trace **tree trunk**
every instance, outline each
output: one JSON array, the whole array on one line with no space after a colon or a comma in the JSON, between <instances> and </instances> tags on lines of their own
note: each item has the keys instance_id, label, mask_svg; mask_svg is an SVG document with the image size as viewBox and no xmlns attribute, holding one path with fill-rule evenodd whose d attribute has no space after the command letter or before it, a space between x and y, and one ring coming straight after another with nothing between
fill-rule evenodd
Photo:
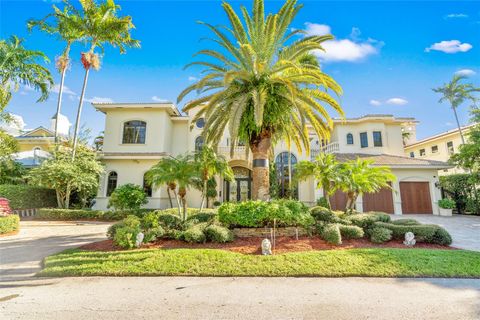
<instances>
[{"instance_id":1,"label":"tree trunk","mask_svg":"<svg viewBox=\"0 0 480 320\"><path fill-rule=\"evenodd\" d=\"M61 110L62 98L64 85L64 81L66 72L66 67L62 69L60 85L59 89L56 114L55 126L54 139L56 145L58 142L58 127L59 117Z\"/></svg>"},{"instance_id":2,"label":"tree trunk","mask_svg":"<svg viewBox=\"0 0 480 320\"><path fill-rule=\"evenodd\" d=\"M59 190L56 190L56 192L57 204L58 208L63 208L62 195L61 195Z\"/></svg>"},{"instance_id":3,"label":"tree trunk","mask_svg":"<svg viewBox=\"0 0 480 320\"><path fill-rule=\"evenodd\" d=\"M70 196L71 192L70 186L67 186L67 187L65 195L65 204L64 202L65 209L69 209Z\"/></svg>"},{"instance_id":4,"label":"tree trunk","mask_svg":"<svg viewBox=\"0 0 480 320\"><path fill-rule=\"evenodd\" d=\"M183 221L185 221L187 216L186 203L186 198L185 200L186 194L186 188L184 187L179 187L178 195L179 195L181 202L181 204L183 208L183 218L182 216Z\"/></svg>"},{"instance_id":5,"label":"tree trunk","mask_svg":"<svg viewBox=\"0 0 480 320\"><path fill-rule=\"evenodd\" d=\"M181 209L181 205L179 199L179 197L175 189L173 190L174 194L177 204L178 214L180 219L182 218Z\"/></svg>"},{"instance_id":6,"label":"tree trunk","mask_svg":"<svg viewBox=\"0 0 480 320\"><path fill-rule=\"evenodd\" d=\"M207 186L208 181L206 180L204 180L203 185L202 197L200 209L200 211L201 213L204 207L205 201L205 200L207 196L207 190L208 184Z\"/></svg>"},{"instance_id":7,"label":"tree trunk","mask_svg":"<svg viewBox=\"0 0 480 320\"><path fill-rule=\"evenodd\" d=\"M81 114L83 106L83 102L85 94L88 78L89 72L89 68L85 68L85 73L84 80L82 90L78 107L75 126L74 132L73 145L72 158L75 159L79 129L80 123Z\"/></svg>"},{"instance_id":8,"label":"tree trunk","mask_svg":"<svg viewBox=\"0 0 480 320\"><path fill-rule=\"evenodd\" d=\"M173 208L173 204L170 191L170 188L167 184L167 194L169 199L170 207Z\"/></svg>"},{"instance_id":9,"label":"tree trunk","mask_svg":"<svg viewBox=\"0 0 480 320\"><path fill-rule=\"evenodd\" d=\"M346 208L346 212L353 210L355 203L355 193L353 192L348 192L347 195L347 201Z\"/></svg>"},{"instance_id":10,"label":"tree trunk","mask_svg":"<svg viewBox=\"0 0 480 320\"><path fill-rule=\"evenodd\" d=\"M271 131L264 129L261 133L251 139L250 146L252 152L253 158L252 183L252 199L257 200L268 201L270 197L269 192L270 187L269 174L269 159L268 154L271 147Z\"/></svg>"},{"instance_id":11,"label":"tree trunk","mask_svg":"<svg viewBox=\"0 0 480 320\"><path fill-rule=\"evenodd\" d=\"M453 107L452 108L454 112L455 118L457 123L457 127L458 127L462 142L462 145L466 144L465 143L465 141L463 133L459 122L458 116L457 114L456 109L457 108Z\"/></svg>"}]
</instances>

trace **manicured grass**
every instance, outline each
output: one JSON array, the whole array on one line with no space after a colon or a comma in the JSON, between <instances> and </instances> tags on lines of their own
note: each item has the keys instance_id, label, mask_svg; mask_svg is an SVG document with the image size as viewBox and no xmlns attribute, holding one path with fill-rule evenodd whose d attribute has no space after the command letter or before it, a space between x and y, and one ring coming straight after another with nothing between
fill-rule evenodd
<instances>
[{"instance_id":1,"label":"manicured grass","mask_svg":"<svg viewBox=\"0 0 480 320\"><path fill-rule=\"evenodd\" d=\"M333 277L354 276L399 277L480 277L480 253L460 250L396 249L370 249L333 250L300 252L270 256L246 255L223 250L207 249L174 249L164 250L156 249L110 252L95 252L75 249L45 258L45 268L37 275L42 276L206 276L318 276Z\"/></svg>"}]
</instances>

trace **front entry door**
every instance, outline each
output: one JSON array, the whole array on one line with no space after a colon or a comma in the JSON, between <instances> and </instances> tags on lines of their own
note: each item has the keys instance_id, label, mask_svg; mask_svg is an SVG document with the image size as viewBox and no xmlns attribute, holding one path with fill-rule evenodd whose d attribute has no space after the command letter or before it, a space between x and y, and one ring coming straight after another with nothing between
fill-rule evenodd
<instances>
[{"instance_id":1,"label":"front entry door","mask_svg":"<svg viewBox=\"0 0 480 320\"><path fill-rule=\"evenodd\" d=\"M237 202L245 201L251 199L251 180L244 178L237 178L232 181L226 183L227 191L226 193L227 197L226 201Z\"/></svg>"}]
</instances>

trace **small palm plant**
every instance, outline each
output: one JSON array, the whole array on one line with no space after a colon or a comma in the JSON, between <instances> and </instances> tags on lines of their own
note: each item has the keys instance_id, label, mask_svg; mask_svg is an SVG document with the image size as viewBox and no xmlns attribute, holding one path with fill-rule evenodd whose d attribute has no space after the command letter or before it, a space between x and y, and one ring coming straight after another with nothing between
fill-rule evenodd
<instances>
[{"instance_id":1,"label":"small palm plant","mask_svg":"<svg viewBox=\"0 0 480 320\"><path fill-rule=\"evenodd\" d=\"M223 176L226 180L230 181L234 178L234 174L226 159L222 155L217 155L213 149L208 146L203 146L202 149L195 154L195 161L198 167L200 174L202 182L202 199L200 209L201 212L204 207L207 197L208 185L208 181L215 176L219 174Z\"/></svg>"},{"instance_id":2,"label":"small palm plant","mask_svg":"<svg viewBox=\"0 0 480 320\"><path fill-rule=\"evenodd\" d=\"M391 173L390 168L382 166L372 166L373 161L358 158L353 161L348 161L340 164L338 172L340 177L338 181L338 188L345 192L347 196L346 212L352 212L358 197L365 193L374 193L379 191L383 188L391 188L390 182L397 180L396 179L395 175Z\"/></svg>"},{"instance_id":3,"label":"small palm plant","mask_svg":"<svg viewBox=\"0 0 480 320\"><path fill-rule=\"evenodd\" d=\"M77 142L78 131L80 126L80 121L84 98L90 69L98 70L100 67L100 59L98 55L95 51L97 47L102 49L106 43L119 48L121 54L126 53L126 47L140 47L140 41L132 39L130 32L134 27L131 16L118 17L116 13L120 10L120 6L116 5L113 0L108 0L102 4L98 4L93 0L80 0L83 13L83 29L84 37L89 44L90 48L88 52L81 53L81 61L85 71L84 79L78 107L74 131L73 150L73 157L75 157Z\"/></svg>"},{"instance_id":4,"label":"small palm plant","mask_svg":"<svg viewBox=\"0 0 480 320\"><path fill-rule=\"evenodd\" d=\"M188 188L197 184L199 179L197 167L194 161L193 155L187 154L178 156L175 158L171 157L162 159L146 173L146 177L149 183L157 186L165 184L174 192L177 203L179 216L185 221L187 217L187 200L186 196ZM178 194L176 190L178 185Z\"/></svg>"},{"instance_id":5,"label":"small palm plant","mask_svg":"<svg viewBox=\"0 0 480 320\"><path fill-rule=\"evenodd\" d=\"M317 188L322 188L325 194L325 198L329 208L331 207L329 196L330 196L336 192L340 176L339 172L340 166L334 154L330 154L320 153L315 159L314 161L301 161L295 165L295 180L302 181L312 177L317 181Z\"/></svg>"},{"instance_id":6,"label":"small palm plant","mask_svg":"<svg viewBox=\"0 0 480 320\"><path fill-rule=\"evenodd\" d=\"M197 53L209 59L190 63L203 67L203 78L186 88L178 97L179 102L192 92L197 92L200 96L186 104L183 110L188 111L196 107L200 108L192 122L205 117L204 135L207 143L214 148L218 145L225 131L229 131L233 149L240 141L244 141L251 150L253 157L253 175L252 198L265 200L269 198L269 152L277 140L286 139L293 142L299 151L305 149L308 155L310 144L308 123L320 138L328 138L333 123L326 106L343 116L343 110L332 94L339 96L343 91L333 78L323 72L317 64L308 62L313 59L304 57L314 50L323 50L322 43L333 38L332 35L295 37L303 34L301 30L292 31L291 24L301 7L296 0L287 0L276 14L264 15L264 0L254 0L252 15L242 6L243 23L228 2L223 2L223 7L230 23L229 27L217 27L202 22L216 37L212 40L219 45L220 50L206 49Z\"/></svg>"},{"instance_id":7,"label":"small palm plant","mask_svg":"<svg viewBox=\"0 0 480 320\"><path fill-rule=\"evenodd\" d=\"M37 102L45 101L49 95L49 89L53 84L53 80L48 69L36 61L41 60L46 63L50 61L45 54L39 51L29 50L23 46L23 40L15 36L11 36L9 40L0 40L0 114L3 118L8 120L8 117L3 112L5 108L10 101L12 96L12 92L18 90L20 85L25 85L30 87L37 91L40 91L41 95Z\"/></svg>"},{"instance_id":8,"label":"small palm plant","mask_svg":"<svg viewBox=\"0 0 480 320\"><path fill-rule=\"evenodd\" d=\"M73 43L82 40L84 34L82 18L77 10L66 0L64 0L65 5L62 11L55 5L52 6L54 12L49 14L41 20L36 20L32 19L27 22L28 29L38 28L42 31L55 36L65 43L64 49L61 55L56 60L56 67L61 75L58 95L55 128L55 142L58 142L58 118L61 112L62 99L66 72L70 65L70 51Z\"/></svg>"},{"instance_id":9,"label":"small palm plant","mask_svg":"<svg viewBox=\"0 0 480 320\"><path fill-rule=\"evenodd\" d=\"M466 101L470 101L475 104L477 98L472 94L475 92L479 92L480 88L478 88L469 83L460 83L467 77L458 75L454 75L453 79L449 82L440 87L432 89L434 92L442 94L442 96L439 101L441 103L448 101L454 113L457 125L461 138L463 144L465 144L465 140L460 124L457 113L457 109L460 105Z\"/></svg>"}]
</instances>

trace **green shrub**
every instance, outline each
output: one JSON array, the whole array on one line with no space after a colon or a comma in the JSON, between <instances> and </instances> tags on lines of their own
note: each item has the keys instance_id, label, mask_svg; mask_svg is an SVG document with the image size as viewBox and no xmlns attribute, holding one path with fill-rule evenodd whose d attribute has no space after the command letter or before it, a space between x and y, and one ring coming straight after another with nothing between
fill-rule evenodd
<instances>
[{"instance_id":1,"label":"green shrub","mask_svg":"<svg viewBox=\"0 0 480 320\"><path fill-rule=\"evenodd\" d=\"M361 228L365 231L370 228L377 222L389 222L391 217L387 214L383 213L359 213L357 214L353 214L346 217L346 220L350 221L353 224Z\"/></svg>"},{"instance_id":2,"label":"green shrub","mask_svg":"<svg viewBox=\"0 0 480 320\"><path fill-rule=\"evenodd\" d=\"M370 232L370 238L371 242L379 244L389 241L392 239L392 231L384 227L376 226L375 228L374 226Z\"/></svg>"},{"instance_id":3,"label":"green shrub","mask_svg":"<svg viewBox=\"0 0 480 320\"><path fill-rule=\"evenodd\" d=\"M441 227L438 227L432 239L432 243L438 244L441 245L448 246L452 244L452 238L448 231Z\"/></svg>"},{"instance_id":4,"label":"green shrub","mask_svg":"<svg viewBox=\"0 0 480 320\"><path fill-rule=\"evenodd\" d=\"M124 226L117 228L115 234L113 238L113 242L118 246L124 249L131 249L135 247L136 242L136 238L140 230L125 226Z\"/></svg>"},{"instance_id":5,"label":"green shrub","mask_svg":"<svg viewBox=\"0 0 480 320\"><path fill-rule=\"evenodd\" d=\"M167 209L159 210L160 212L165 213L176 215L178 216L178 208L169 208ZM200 209L198 208L187 208L187 218L191 216L200 212ZM216 211L216 209L205 208L201 211L204 213L215 213Z\"/></svg>"},{"instance_id":6,"label":"green shrub","mask_svg":"<svg viewBox=\"0 0 480 320\"><path fill-rule=\"evenodd\" d=\"M148 203L147 196L145 192L141 186L129 183L119 187L114 190L109 199L108 208L112 207L118 210L133 210L140 209L142 205Z\"/></svg>"},{"instance_id":7,"label":"green shrub","mask_svg":"<svg viewBox=\"0 0 480 320\"><path fill-rule=\"evenodd\" d=\"M413 219L399 219L391 222L392 224L399 225L420 225L420 224L417 220Z\"/></svg>"},{"instance_id":8,"label":"green shrub","mask_svg":"<svg viewBox=\"0 0 480 320\"><path fill-rule=\"evenodd\" d=\"M337 217L330 209L321 206L311 207L310 212L311 216L316 220L314 221L321 221L329 223L333 223L337 222Z\"/></svg>"},{"instance_id":9,"label":"green shrub","mask_svg":"<svg viewBox=\"0 0 480 320\"><path fill-rule=\"evenodd\" d=\"M187 221L193 220L191 221L197 221L197 223L201 223L205 222L208 223L212 223L216 222L217 218L217 213L215 212L199 212L201 213L197 213L193 214L187 218Z\"/></svg>"},{"instance_id":10,"label":"green shrub","mask_svg":"<svg viewBox=\"0 0 480 320\"><path fill-rule=\"evenodd\" d=\"M34 219L45 220L88 220L111 221L117 221L123 219L129 215L133 215L141 217L147 212L152 210L145 209L139 210L109 211L105 211L86 209L39 209Z\"/></svg>"},{"instance_id":11,"label":"green shrub","mask_svg":"<svg viewBox=\"0 0 480 320\"><path fill-rule=\"evenodd\" d=\"M56 194L54 190L50 189L27 185L0 185L0 197L6 198L9 200L11 209L29 209L40 208L57 207Z\"/></svg>"},{"instance_id":12,"label":"green shrub","mask_svg":"<svg viewBox=\"0 0 480 320\"><path fill-rule=\"evenodd\" d=\"M364 237L364 233L363 229L357 226L349 225L338 225L342 239L356 239Z\"/></svg>"},{"instance_id":13,"label":"green shrub","mask_svg":"<svg viewBox=\"0 0 480 320\"><path fill-rule=\"evenodd\" d=\"M141 218L141 225L142 229L151 229L155 228L159 226L158 214L155 212L150 212L146 214Z\"/></svg>"},{"instance_id":14,"label":"green shrub","mask_svg":"<svg viewBox=\"0 0 480 320\"><path fill-rule=\"evenodd\" d=\"M328 204L327 198L323 197L320 197L316 202L316 206L322 207L330 209L329 202Z\"/></svg>"},{"instance_id":15,"label":"green shrub","mask_svg":"<svg viewBox=\"0 0 480 320\"><path fill-rule=\"evenodd\" d=\"M167 229L182 229L183 223L181 219L176 215L168 213L166 213L163 211L157 211L159 224Z\"/></svg>"},{"instance_id":16,"label":"green shrub","mask_svg":"<svg viewBox=\"0 0 480 320\"><path fill-rule=\"evenodd\" d=\"M216 225L211 225L207 227L206 227L204 232L206 236L207 240L214 242L221 243L229 242L233 241L234 237L233 232L228 229L224 227Z\"/></svg>"},{"instance_id":17,"label":"green shrub","mask_svg":"<svg viewBox=\"0 0 480 320\"><path fill-rule=\"evenodd\" d=\"M18 215L14 214L10 214L6 216L0 216L0 234L3 234L11 232L16 231L19 229L19 223L20 219Z\"/></svg>"},{"instance_id":18,"label":"green shrub","mask_svg":"<svg viewBox=\"0 0 480 320\"><path fill-rule=\"evenodd\" d=\"M206 224L204 223L200 224L198 224L191 227L187 229L183 232L183 240L190 243L204 243L206 240L206 236L204 230L205 232Z\"/></svg>"},{"instance_id":19,"label":"green shrub","mask_svg":"<svg viewBox=\"0 0 480 320\"><path fill-rule=\"evenodd\" d=\"M321 235L322 239L323 239L329 243L338 245L342 243L342 239L339 227L337 224L328 224L322 229L322 233Z\"/></svg>"},{"instance_id":20,"label":"green shrub","mask_svg":"<svg viewBox=\"0 0 480 320\"><path fill-rule=\"evenodd\" d=\"M113 239L117 230L118 229L125 226L126 225L122 222L124 221L120 221L110 226L107 231L107 234L106 234L109 239Z\"/></svg>"},{"instance_id":21,"label":"green shrub","mask_svg":"<svg viewBox=\"0 0 480 320\"><path fill-rule=\"evenodd\" d=\"M448 198L443 198L445 199L440 199L438 202L439 207L445 209L453 209L457 206L456 205L455 201Z\"/></svg>"},{"instance_id":22,"label":"green shrub","mask_svg":"<svg viewBox=\"0 0 480 320\"><path fill-rule=\"evenodd\" d=\"M144 230L144 237L143 242L145 243L152 242L164 236L165 235L165 231L161 226L157 226L157 227L150 229Z\"/></svg>"},{"instance_id":23,"label":"green shrub","mask_svg":"<svg viewBox=\"0 0 480 320\"><path fill-rule=\"evenodd\" d=\"M444 229L437 225L398 225L390 223L378 222L374 225L384 227L392 231L392 235L394 239L403 240L406 232L412 232L415 236L417 242L421 242L438 244L443 245L448 245L452 242L450 234Z\"/></svg>"}]
</instances>

